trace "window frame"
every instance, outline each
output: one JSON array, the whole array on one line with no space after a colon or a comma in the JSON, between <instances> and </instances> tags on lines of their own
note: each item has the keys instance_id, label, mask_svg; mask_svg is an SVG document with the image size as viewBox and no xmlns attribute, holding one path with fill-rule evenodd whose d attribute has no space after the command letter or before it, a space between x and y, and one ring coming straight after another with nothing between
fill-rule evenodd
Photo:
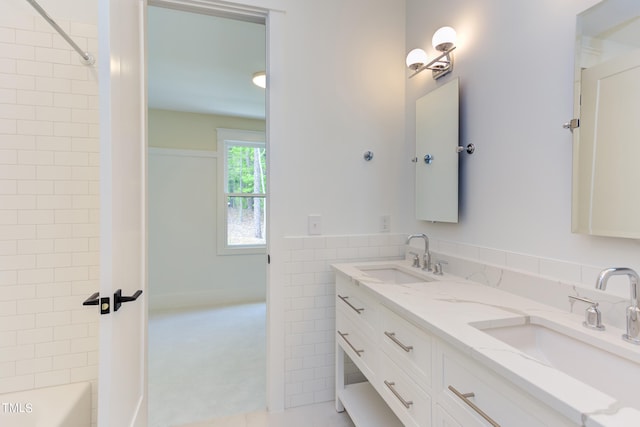
<instances>
[{"instance_id":1,"label":"window frame","mask_svg":"<svg viewBox=\"0 0 640 427\"><path fill-rule=\"evenodd\" d=\"M217 135L217 150L222 153L218 156L218 209L219 213L218 218L218 227L217 238L218 254L223 255L236 255L265 254L267 246L267 228L265 225L265 244L228 245L228 216L227 201L229 196L233 197L234 193L227 193L227 147L231 145L241 145L241 146L266 148L266 137L265 132L218 128L216 129ZM266 225L267 217L267 189L265 188L264 196L260 192L260 197L264 197L265 203L264 210L264 219ZM239 196L242 197L252 197L250 196Z\"/></svg>"}]
</instances>

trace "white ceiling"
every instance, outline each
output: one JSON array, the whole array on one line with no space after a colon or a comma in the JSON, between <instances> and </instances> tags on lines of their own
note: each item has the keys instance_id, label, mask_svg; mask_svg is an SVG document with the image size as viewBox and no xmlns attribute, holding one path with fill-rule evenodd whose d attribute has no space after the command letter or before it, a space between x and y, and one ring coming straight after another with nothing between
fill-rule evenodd
<instances>
[{"instance_id":1,"label":"white ceiling","mask_svg":"<svg viewBox=\"0 0 640 427\"><path fill-rule=\"evenodd\" d=\"M265 25L151 6L148 10L148 102L151 108L265 119L265 91L251 83L253 73L265 70Z\"/></svg>"},{"instance_id":2,"label":"white ceiling","mask_svg":"<svg viewBox=\"0 0 640 427\"><path fill-rule=\"evenodd\" d=\"M578 21L582 34L589 36L616 42L636 47L640 47L640 3L636 0L608 0L599 3L583 12L578 15Z\"/></svg>"}]
</instances>

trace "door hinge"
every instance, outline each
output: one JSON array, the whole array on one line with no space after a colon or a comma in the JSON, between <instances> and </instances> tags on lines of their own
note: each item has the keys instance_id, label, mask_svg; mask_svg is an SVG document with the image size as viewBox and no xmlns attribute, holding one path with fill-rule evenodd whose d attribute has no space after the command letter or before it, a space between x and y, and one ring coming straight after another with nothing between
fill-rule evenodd
<instances>
[{"instance_id":1,"label":"door hinge","mask_svg":"<svg viewBox=\"0 0 640 427\"><path fill-rule=\"evenodd\" d=\"M270 254L267 254L267 264L270 264Z\"/></svg>"},{"instance_id":2,"label":"door hinge","mask_svg":"<svg viewBox=\"0 0 640 427\"><path fill-rule=\"evenodd\" d=\"M580 123L579 119L575 118L573 119L572 119L568 122L563 124L563 128L568 129L572 131L577 128L579 127Z\"/></svg>"}]
</instances>

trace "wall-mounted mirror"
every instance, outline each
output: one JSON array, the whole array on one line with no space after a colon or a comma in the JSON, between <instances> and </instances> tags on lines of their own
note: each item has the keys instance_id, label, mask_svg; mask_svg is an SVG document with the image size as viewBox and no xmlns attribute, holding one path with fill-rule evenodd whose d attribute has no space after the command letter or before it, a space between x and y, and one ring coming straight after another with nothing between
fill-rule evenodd
<instances>
[{"instance_id":1,"label":"wall-mounted mirror","mask_svg":"<svg viewBox=\"0 0 640 427\"><path fill-rule=\"evenodd\" d=\"M573 163L572 232L615 237L640 238L640 193L638 185L640 181L640 0L604 0L577 16L575 88L574 110L580 126L573 130Z\"/></svg>"},{"instance_id":2,"label":"wall-mounted mirror","mask_svg":"<svg viewBox=\"0 0 640 427\"><path fill-rule=\"evenodd\" d=\"M414 159L416 166L416 213L417 219L438 222L458 223L458 173L459 155L457 149L459 142L459 79L455 79L425 95L416 101L416 155Z\"/></svg>"}]
</instances>

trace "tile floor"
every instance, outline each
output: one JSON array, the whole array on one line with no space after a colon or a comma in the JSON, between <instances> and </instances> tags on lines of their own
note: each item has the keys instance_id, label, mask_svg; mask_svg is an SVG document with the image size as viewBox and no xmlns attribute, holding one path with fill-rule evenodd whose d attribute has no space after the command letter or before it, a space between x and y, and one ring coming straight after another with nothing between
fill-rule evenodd
<instances>
[{"instance_id":1,"label":"tile floor","mask_svg":"<svg viewBox=\"0 0 640 427\"><path fill-rule=\"evenodd\" d=\"M294 408L288 410L281 413L274 414L270 414L264 411L250 413L233 416L197 423L187 424L179 427L354 427L354 425L346 413L336 413L333 402L325 403Z\"/></svg>"},{"instance_id":2,"label":"tile floor","mask_svg":"<svg viewBox=\"0 0 640 427\"><path fill-rule=\"evenodd\" d=\"M156 313L149 315L149 427L172 427L204 420L263 410L266 406L266 372L265 303L258 303L209 309Z\"/></svg>"}]
</instances>

